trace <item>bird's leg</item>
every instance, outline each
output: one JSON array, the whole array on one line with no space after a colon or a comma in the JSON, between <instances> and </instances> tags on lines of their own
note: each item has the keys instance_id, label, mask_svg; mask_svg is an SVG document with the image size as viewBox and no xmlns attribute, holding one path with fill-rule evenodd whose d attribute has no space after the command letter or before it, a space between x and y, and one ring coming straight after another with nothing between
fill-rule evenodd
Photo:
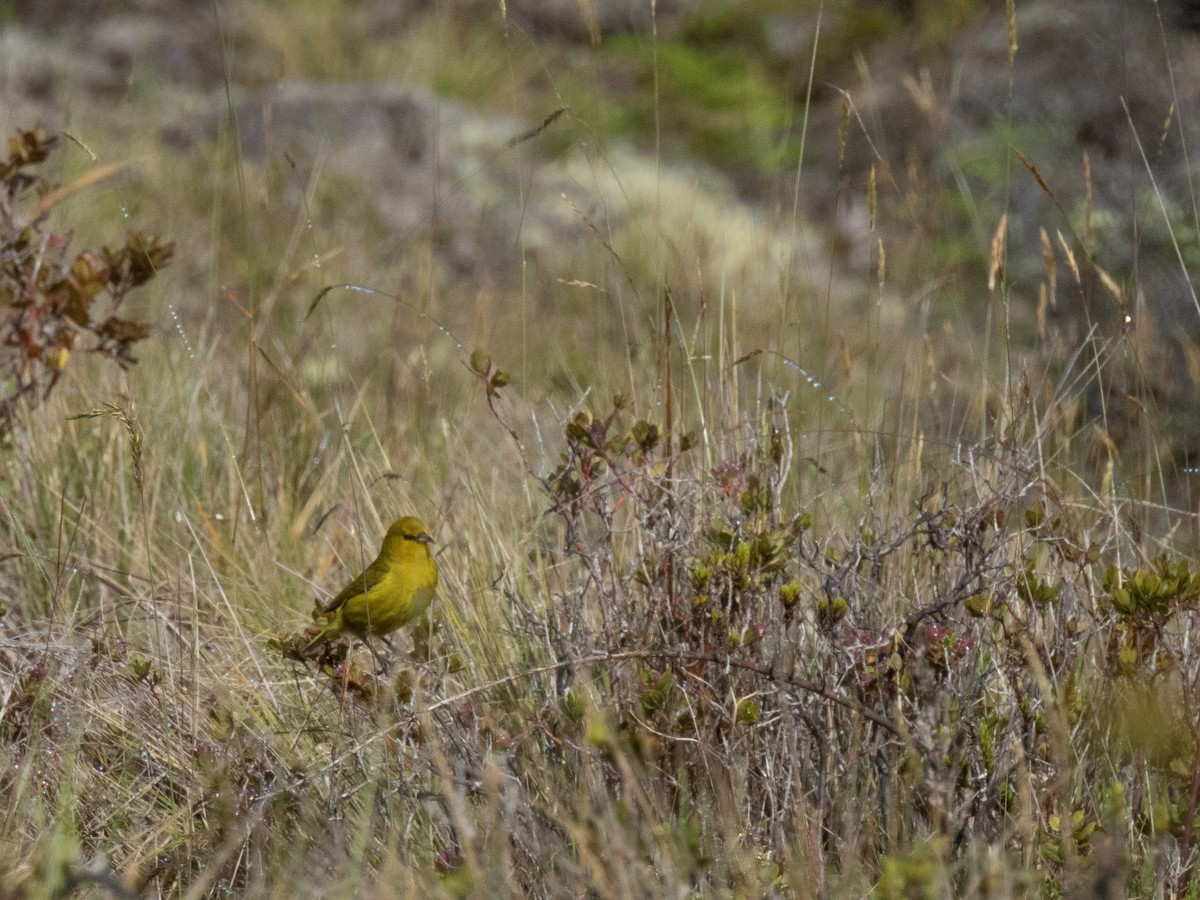
<instances>
[{"instance_id":1,"label":"bird's leg","mask_svg":"<svg viewBox=\"0 0 1200 900\"><path fill-rule=\"evenodd\" d=\"M389 662L383 659L376 650L372 643L369 639L364 638L364 642L370 651L375 660L378 667L376 674L381 675L387 675L390 668Z\"/></svg>"},{"instance_id":2,"label":"bird's leg","mask_svg":"<svg viewBox=\"0 0 1200 900\"><path fill-rule=\"evenodd\" d=\"M378 655L372 646L372 652L381 666L380 674L385 675L390 674L391 659L384 660ZM379 640L388 648L392 657L394 657L396 652L395 647L386 636L379 636Z\"/></svg>"}]
</instances>

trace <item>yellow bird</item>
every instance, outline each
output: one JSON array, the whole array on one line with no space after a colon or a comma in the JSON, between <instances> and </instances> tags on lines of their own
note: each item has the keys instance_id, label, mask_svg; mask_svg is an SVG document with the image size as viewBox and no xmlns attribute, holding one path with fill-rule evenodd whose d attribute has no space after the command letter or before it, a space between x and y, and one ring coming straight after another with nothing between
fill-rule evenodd
<instances>
[{"instance_id":1,"label":"yellow bird","mask_svg":"<svg viewBox=\"0 0 1200 900\"><path fill-rule=\"evenodd\" d=\"M333 599L319 616L324 620L320 631L303 649L305 655L321 644L348 633L363 639L373 636L383 637L421 617L433 599L438 585L438 568L427 546L433 542L421 520L414 516L406 516L394 522L388 530L377 558Z\"/></svg>"}]
</instances>

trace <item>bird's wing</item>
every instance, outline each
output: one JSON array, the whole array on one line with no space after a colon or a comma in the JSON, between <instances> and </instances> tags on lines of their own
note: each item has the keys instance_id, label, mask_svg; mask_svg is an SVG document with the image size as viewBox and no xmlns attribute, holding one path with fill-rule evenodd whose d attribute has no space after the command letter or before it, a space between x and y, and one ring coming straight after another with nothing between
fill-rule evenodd
<instances>
[{"instance_id":1,"label":"bird's wing","mask_svg":"<svg viewBox=\"0 0 1200 900\"><path fill-rule=\"evenodd\" d=\"M376 560L363 572L342 589L324 609L328 613L336 610L352 597L368 592L380 582L386 573L386 566Z\"/></svg>"}]
</instances>

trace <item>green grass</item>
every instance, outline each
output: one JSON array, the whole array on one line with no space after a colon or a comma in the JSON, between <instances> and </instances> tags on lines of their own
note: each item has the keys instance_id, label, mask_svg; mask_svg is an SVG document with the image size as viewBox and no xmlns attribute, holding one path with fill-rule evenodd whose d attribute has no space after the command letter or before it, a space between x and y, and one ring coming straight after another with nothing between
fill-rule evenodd
<instances>
[{"instance_id":1,"label":"green grass","mask_svg":"<svg viewBox=\"0 0 1200 900\"><path fill-rule=\"evenodd\" d=\"M75 351L56 390L15 417L0 456L0 602L0 897L99 896L105 883L168 896L854 897L1088 895L1110 881L1132 896L1193 892L1198 666L1193 620L1200 594L1189 486L1159 439L1173 411L1158 395L1147 339L1106 330L1069 345L1037 330L1003 282L989 304L924 328L915 286L839 273L805 223L760 215L726 187L701 189L685 160L653 160L594 137L594 119L631 113L600 100L554 123L545 143L498 144L461 180L490 198L476 234L517 221L518 233L466 245L488 256L456 270L442 221L398 233L384 221L372 190L333 166L306 182L277 160L242 159L219 142L163 152L56 208L46 227L81 242L118 241L128 227L150 227L177 242L176 261L129 301L160 325L128 371ZM373 557L387 522L412 511L432 525L443 580L432 618L396 640L388 674L358 645L325 668L285 652L322 600ZM703 141L697 108L719 119L749 96L739 134L778 132L773 99L751 65L710 94L730 57L660 47L661 116ZM553 74L555 45L526 57L527 35L489 45L460 21L423 24L479 57L436 83L463 96L474 79ZM135 109L78 125L101 165L117 158ZM919 271L918 286L955 276L948 261L919 246L895 268ZM312 61L313 73L353 81L350 55ZM290 62L295 47L281 25L268 45ZM69 148L71 176L94 165ZM330 291L344 281L387 292Z\"/></svg>"}]
</instances>

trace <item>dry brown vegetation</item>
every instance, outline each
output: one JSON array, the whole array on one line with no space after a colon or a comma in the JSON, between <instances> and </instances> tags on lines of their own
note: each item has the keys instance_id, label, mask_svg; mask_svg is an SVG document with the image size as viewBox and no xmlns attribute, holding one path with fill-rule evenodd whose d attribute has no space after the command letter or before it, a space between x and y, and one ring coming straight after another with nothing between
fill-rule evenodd
<instances>
[{"instance_id":1,"label":"dry brown vegetation","mask_svg":"<svg viewBox=\"0 0 1200 900\"><path fill-rule=\"evenodd\" d=\"M240 154L227 134L112 170L103 139L64 141L40 165L74 191L9 192L4 240L0 302L18 334L7 375L40 380L10 407L0 462L5 554L0 572L0 898L91 896L771 897L1192 896L1200 807L1200 671L1195 620L1200 591L1191 477L1162 436L1176 411L1146 365L1155 339L1113 317L1092 322L1077 344L1008 283L1006 220L992 223L976 278L981 320L926 328L927 285L891 283L879 217L897 188L872 174L846 190L869 216L860 270L831 264L797 211L767 215L673 166L593 142L584 114L572 110L480 138L461 182L493 192L477 217L446 206L446 222L477 221L463 247L438 218L400 227L337 159L362 150L329 145L317 161ZM443 582L433 615L407 635L384 673L364 647L347 643L321 665L293 653L314 602L372 555L387 521L413 511L432 524ZM105 258L121 302L160 322L125 369L86 341L77 296L99 297L98 264L76 271L37 235L72 234L75 248L126 240ZM1061 316L1136 295L1137 286L1048 222L1041 287ZM279 21L266 31L282 59L298 36ZM529 231L488 243L512 222Z\"/></svg>"}]
</instances>

